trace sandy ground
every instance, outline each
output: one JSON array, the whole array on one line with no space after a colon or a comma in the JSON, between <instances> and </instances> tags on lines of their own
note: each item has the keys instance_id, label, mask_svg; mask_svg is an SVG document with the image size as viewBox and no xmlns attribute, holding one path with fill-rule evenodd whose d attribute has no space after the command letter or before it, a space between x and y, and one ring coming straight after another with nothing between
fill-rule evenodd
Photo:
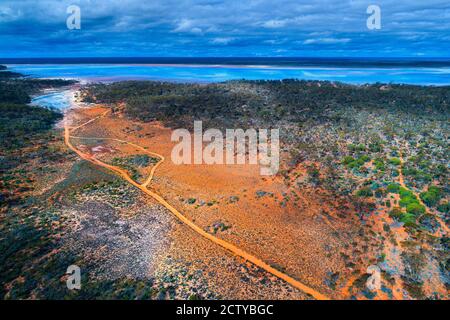
<instances>
[{"instance_id":1,"label":"sandy ground","mask_svg":"<svg viewBox=\"0 0 450 320\"><path fill-rule=\"evenodd\" d=\"M79 130L76 135L123 139L132 142L164 156L166 160L158 169L149 188L161 195L172 205L205 230L240 247L320 292L335 298L342 298L342 293L326 283L330 274L339 274L338 282L344 284L354 270L346 266L341 254L358 230L354 220L338 218L342 214L333 203L329 203L315 191L290 188L279 178L259 176L259 166L253 165L175 165L169 158L174 143L170 141L171 129L165 128L158 123L141 123L133 122L119 115L108 115ZM232 255L199 236L171 217L174 222L170 234L169 248L160 260L156 272L166 272L180 267L201 272L205 284L219 297L255 299L268 298L303 299L307 296L278 279ZM74 109L69 116L73 126L103 113L106 109L98 107L86 109ZM120 149L121 154L132 154L133 150L114 145L114 149ZM107 141L99 142L97 150L111 148ZM87 141L74 141L79 148L86 148ZM159 210L160 214L171 214L166 210Z\"/></svg>"}]
</instances>

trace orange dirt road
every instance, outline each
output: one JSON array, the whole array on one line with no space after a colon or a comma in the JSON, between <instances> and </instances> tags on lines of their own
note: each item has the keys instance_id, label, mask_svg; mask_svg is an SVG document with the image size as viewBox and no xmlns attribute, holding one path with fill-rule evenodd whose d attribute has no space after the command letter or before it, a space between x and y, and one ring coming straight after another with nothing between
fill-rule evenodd
<instances>
[{"instance_id":1,"label":"orange dirt road","mask_svg":"<svg viewBox=\"0 0 450 320\"><path fill-rule=\"evenodd\" d=\"M180 220L198 234L227 250L259 267L290 284L294 287L319 300L329 300L329 298L306 285L298 281L286 274L272 267L263 261L230 243L212 235L201 228L188 219L180 212L166 201L163 197L153 192L147 188L152 180L154 173L157 168L165 159L162 155L149 151L142 147L127 141L111 138L84 137L72 136L70 133L93 122L98 119L106 115L108 111L92 119L83 124L69 129L66 119L64 127L65 132L64 137L65 143L67 147L79 155L83 159L100 166L109 169L146 194L150 196L166 208ZM130 177L126 171L118 167L107 164L88 154L82 152L74 147L70 141L71 136L73 138L110 140L128 144L145 152L153 156L156 156L161 159L152 169L150 175L143 184L139 184Z\"/></svg>"}]
</instances>

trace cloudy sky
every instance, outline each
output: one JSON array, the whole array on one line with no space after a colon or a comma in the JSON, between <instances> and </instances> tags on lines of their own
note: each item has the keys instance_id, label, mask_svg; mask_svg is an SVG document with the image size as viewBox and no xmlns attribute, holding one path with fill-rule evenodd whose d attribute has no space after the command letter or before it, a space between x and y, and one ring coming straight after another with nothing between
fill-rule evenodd
<instances>
[{"instance_id":1,"label":"cloudy sky","mask_svg":"<svg viewBox=\"0 0 450 320\"><path fill-rule=\"evenodd\" d=\"M171 57L210 56L339 56L358 57L366 56L389 57L450 57L450 0L444 0L352 0L202 0L34 0L0 0L0 57L94 57L167 56ZM381 9L381 30L371 30L367 28L366 21L369 16L366 12L368 5L377 4ZM81 8L81 30L69 30L65 24L68 17L67 7L75 4Z\"/></svg>"}]
</instances>

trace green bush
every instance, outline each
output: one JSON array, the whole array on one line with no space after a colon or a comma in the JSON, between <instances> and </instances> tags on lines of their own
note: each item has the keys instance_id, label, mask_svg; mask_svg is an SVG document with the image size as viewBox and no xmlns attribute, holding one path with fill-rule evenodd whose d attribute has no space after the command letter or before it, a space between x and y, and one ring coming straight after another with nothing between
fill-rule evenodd
<instances>
[{"instance_id":1,"label":"green bush","mask_svg":"<svg viewBox=\"0 0 450 320\"><path fill-rule=\"evenodd\" d=\"M312 178L317 179L320 177L320 173L319 169L314 166L310 166L312 167L308 167L307 170L308 175Z\"/></svg>"},{"instance_id":2,"label":"green bush","mask_svg":"<svg viewBox=\"0 0 450 320\"><path fill-rule=\"evenodd\" d=\"M382 152L383 150L383 144L380 142L377 142L369 144L369 150L374 153L378 152Z\"/></svg>"},{"instance_id":3,"label":"green bush","mask_svg":"<svg viewBox=\"0 0 450 320\"><path fill-rule=\"evenodd\" d=\"M354 152L359 151L361 152L366 150L366 149L365 145L361 144L356 145L354 144L349 144L348 147L349 150Z\"/></svg>"},{"instance_id":4,"label":"green bush","mask_svg":"<svg viewBox=\"0 0 450 320\"><path fill-rule=\"evenodd\" d=\"M421 192L420 197L423 201L423 202L429 206L435 206L440 200L442 196L442 192L441 189L435 186L430 186L426 192Z\"/></svg>"},{"instance_id":5,"label":"green bush","mask_svg":"<svg viewBox=\"0 0 450 320\"><path fill-rule=\"evenodd\" d=\"M343 164L346 165L347 165L355 161L355 159L351 156L345 156L342 161Z\"/></svg>"},{"instance_id":6,"label":"green bush","mask_svg":"<svg viewBox=\"0 0 450 320\"><path fill-rule=\"evenodd\" d=\"M424 206L419 203L416 203L414 202L407 205L406 208L407 213L412 214L416 216L423 214L426 210Z\"/></svg>"},{"instance_id":7,"label":"green bush","mask_svg":"<svg viewBox=\"0 0 450 320\"><path fill-rule=\"evenodd\" d=\"M416 226L416 219L415 215L408 213L405 214L404 213L400 219L400 221L404 223L405 226L412 227Z\"/></svg>"},{"instance_id":8,"label":"green bush","mask_svg":"<svg viewBox=\"0 0 450 320\"><path fill-rule=\"evenodd\" d=\"M374 160L374 165L377 170L384 171L385 169L385 164L383 160L384 159L378 158Z\"/></svg>"},{"instance_id":9,"label":"green bush","mask_svg":"<svg viewBox=\"0 0 450 320\"><path fill-rule=\"evenodd\" d=\"M359 189L356 194L359 197L369 197L373 196L373 191L368 187L364 187L360 189Z\"/></svg>"},{"instance_id":10,"label":"green bush","mask_svg":"<svg viewBox=\"0 0 450 320\"><path fill-rule=\"evenodd\" d=\"M448 202L444 202L444 203L439 204L437 208L438 211L444 213L449 213L450 211L450 204Z\"/></svg>"},{"instance_id":11,"label":"green bush","mask_svg":"<svg viewBox=\"0 0 450 320\"><path fill-rule=\"evenodd\" d=\"M408 196L401 198L399 203L401 207L407 207L409 205L414 203L419 204L417 198L409 196Z\"/></svg>"},{"instance_id":12,"label":"green bush","mask_svg":"<svg viewBox=\"0 0 450 320\"><path fill-rule=\"evenodd\" d=\"M353 157L349 156L344 157L342 163L352 169L355 168L359 168L365 164L365 163L370 161L370 157L367 155L363 155L355 160Z\"/></svg>"},{"instance_id":13,"label":"green bush","mask_svg":"<svg viewBox=\"0 0 450 320\"><path fill-rule=\"evenodd\" d=\"M385 193L385 190L381 188L379 188L375 190L375 196L376 198L380 198L384 197Z\"/></svg>"},{"instance_id":14,"label":"green bush","mask_svg":"<svg viewBox=\"0 0 450 320\"><path fill-rule=\"evenodd\" d=\"M394 219L398 220L402 217L403 213L400 207L395 207L389 212L389 216Z\"/></svg>"},{"instance_id":15,"label":"green bush","mask_svg":"<svg viewBox=\"0 0 450 320\"><path fill-rule=\"evenodd\" d=\"M387 186L387 191L391 193L399 193L400 187L400 185L393 183L392 183Z\"/></svg>"},{"instance_id":16,"label":"green bush","mask_svg":"<svg viewBox=\"0 0 450 320\"><path fill-rule=\"evenodd\" d=\"M367 155L363 155L358 159L364 162L365 164L365 162L369 162L370 161L370 157Z\"/></svg>"},{"instance_id":17,"label":"green bush","mask_svg":"<svg viewBox=\"0 0 450 320\"><path fill-rule=\"evenodd\" d=\"M401 162L399 158L393 157L394 158L390 158L389 161L390 164L397 166L401 164Z\"/></svg>"},{"instance_id":18,"label":"green bush","mask_svg":"<svg viewBox=\"0 0 450 320\"><path fill-rule=\"evenodd\" d=\"M401 187L399 189L399 193L401 198L406 197L415 197L412 191L409 190L405 188Z\"/></svg>"}]
</instances>

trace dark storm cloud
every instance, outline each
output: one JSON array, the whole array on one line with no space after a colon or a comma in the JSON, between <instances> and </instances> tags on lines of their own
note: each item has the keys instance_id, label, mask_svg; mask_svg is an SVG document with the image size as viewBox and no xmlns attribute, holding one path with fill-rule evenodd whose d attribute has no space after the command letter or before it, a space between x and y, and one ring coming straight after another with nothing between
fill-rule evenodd
<instances>
[{"instance_id":1,"label":"dark storm cloud","mask_svg":"<svg viewBox=\"0 0 450 320\"><path fill-rule=\"evenodd\" d=\"M125 0L18 1L2 0L0 4L0 56L6 57L55 56L254 56L309 56L313 55L360 56L449 56L450 24L450 2L437 0L423 1L355 1L270 1L266 0L236 1L186 1L159 0L155 1ZM369 4L378 4L382 11L382 30L369 31L366 26L366 10ZM66 29L67 7L73 4L81 8L81 30L70 30Z\"/></svg>"}]
</instances>

